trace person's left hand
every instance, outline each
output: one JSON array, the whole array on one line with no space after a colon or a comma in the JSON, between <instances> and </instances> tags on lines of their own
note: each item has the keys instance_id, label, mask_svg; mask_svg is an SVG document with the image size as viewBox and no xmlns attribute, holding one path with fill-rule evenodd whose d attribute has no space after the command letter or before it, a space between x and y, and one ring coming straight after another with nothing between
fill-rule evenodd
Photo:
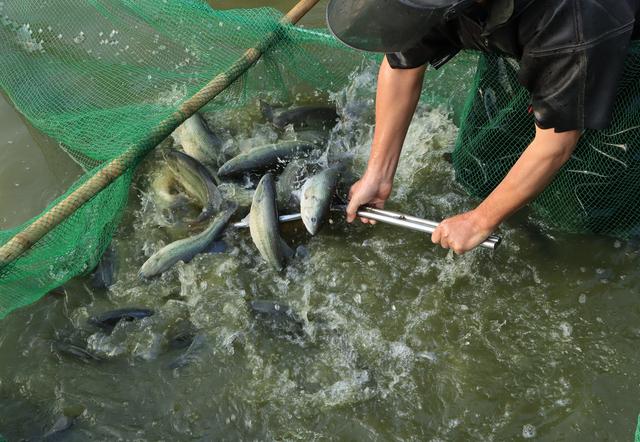
<instances>
[{"instance_id":1,"label":"person's left hand","mask_svg":"<svg viewBox=\"0 0 640 442\"><path fill-rule=\"evenodd\" d=\"M470 211L444 220L433 233L431 239L434 244L438 244L447 249L451 249L457 254L462 254L478 246L491 235L495 227L489 225L474 211Z\"/></svg>"}]
</instances>

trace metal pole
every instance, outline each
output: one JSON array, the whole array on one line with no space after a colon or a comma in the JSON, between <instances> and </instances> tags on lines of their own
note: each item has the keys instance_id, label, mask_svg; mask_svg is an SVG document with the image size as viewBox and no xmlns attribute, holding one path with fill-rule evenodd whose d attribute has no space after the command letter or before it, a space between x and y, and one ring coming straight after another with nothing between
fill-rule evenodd
<instances>
[{"instance_id":1,"label":"metal pole","mask_svg":"<svg viewBox=\"0 0 640 442\"><path fill-rule=\"evenodd\" d=\"M363 206L356 212L357 216L374 220L384 223L425 233L432 234L440 223L412 216L386 210ZM479 246L494 250L502 243L502 237L495 235L491 235ZM300 213L279 216L279 223L285 223L301 220L302 217ZM243 220L232 225L235 228L247 228L249 225L247 219ZM336 211L344 211L347 206L335 206L330 209Z\"/></svg>"},{"instance_id":2,"label":"metal pole","mask_svg":"<svg viewBox=\"0 0 640 442\"><path fill-rule=\"evenodd\" d=\"M225 72L218 75L193 96L182 104L172 115L162 122L139 144L131 147L118 157L114 159L93 176L31 224L12 238L0 248L0 269L14 261L48 233L69 217L84 204L118 178L142 157L152 150L188 118L227 88L246 71L258 61L261 56L278 38L277 29L269 34L253 48L249 49ZM286 25L297 23L303 16L317 4L320 0L302 0L283 17L280 23Z\"/></svg>"}]
</instances>

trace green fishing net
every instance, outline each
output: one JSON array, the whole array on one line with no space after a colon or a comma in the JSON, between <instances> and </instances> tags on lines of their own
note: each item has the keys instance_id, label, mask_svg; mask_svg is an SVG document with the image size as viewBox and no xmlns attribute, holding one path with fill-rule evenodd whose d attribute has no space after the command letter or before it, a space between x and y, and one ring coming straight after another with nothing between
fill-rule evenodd
<instances>
[{"instance_id":1,"label":"green fishing net","mask_svg":"<svg viewBox=\"0 0 640 442\"><path fill-rule=\"evenodd\" d=\"M257 65L208 105L208 111L245 105L266 90L273 100L292 101L299 85L308 93L336 91L345 85L349 75L363 60L362 55L345 48L326 32L279 25L282 13L270 8L235 10L215 10L201 0L61 0L53 2L22 0L0 2L0 87L33 126L60 142L62 147L85 168L86 172L65 195L60 196L53 205L96 173L108 162L130 148L139 149L139 159L150 148L142 141L154 128L217 74L224 72L249 48L255 47L268 33L277 32L278 38ZM30 251L0 270L0 318L16 308L33 302L71 278L92 270L111 240L125 207L135 165L37 243ZM1 245L34 221L30 220L23 225L0 232Z\"/></svg>"},{"instance_id":2,"label":"green fishing net","mask_svg":"<svg viewBox=\"0 0 640 442\"><path fill-rule=\"evenodd\" d=\"M618 88L612 123L608 129L600 131L587 130L583 135L573 155L550 185L531 205L540 218L566 231L582 233L595 233L621 237L628 237L640 234L640 43L635 43L630 49L623 76ZM530 98L528 92L517 82L518 65L516 61L494 55L481 55L472 91L465 106L456 147L453 156L457 179L472 195L485 198L501 181L533 138L535 131L533 115L529 113Z\"/></svg>"},{"instance_id":3,"label":"green fishing net","mask_svg":"<svg viewBox=\"0 0 640 442\"><path fill-rule=\"evenodd\" d=\"M209 112L254 104L267 92L270 99L290 104L302 93L313 96L343 89L352 72L372 60L343 46L325 31L279 25L282 14L273 9L215 10L202 0L60 0L52 2L38 0L0 1L0 88L32 125L58 142L87 171L67 192L51 203L51 207L101 170L103 166L126 151L134 153L134 161L125 173L35 244L25 255L0 269L0 317L39 298L74 277L92 271L115 233L127 202L136 165L152 147L147 136L174 113L176 109L215 76L225 71L249 48L254 47L269 33L276 32L277 38L257 64L206 107ZM588 133L573 158L550 188L534 204L542 216L570 230L625 234L632 232L638 221L636 154L630 137L636 134L638 58L638 48L634 48L621 87L613 127L601 133ZM533 136L533 121L526 111L529 97L516 81L517 66L510 60L482 56L471 96L460 119L460 92L465 93L471 57L465 56L429 76L423 100L452 109L455 119L464 121L454 159L458 179L474 195L485 196L500 180ZM0 231L0 245L5 243L36 219L53 215L46 209L41 215L13 229Z\"/></svg>"}]
</instances>

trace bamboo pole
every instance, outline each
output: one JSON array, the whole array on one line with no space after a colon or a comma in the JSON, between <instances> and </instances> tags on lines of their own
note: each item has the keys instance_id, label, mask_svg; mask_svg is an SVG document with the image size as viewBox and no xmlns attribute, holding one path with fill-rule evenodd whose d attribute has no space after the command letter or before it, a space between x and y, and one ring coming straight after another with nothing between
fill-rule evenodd
<instances>
[{"instance_id":1,"label":"bamboo pole","mask_svg":"<svg viewBox=\"0 0 640 442\"><path fill-rule=\"evenodd\" d=\"M262 55L278 38L277 29L267 35L253 48L249 49L225 72L218 75L193 96L182 104L173 114L163 121L138 145L132 146L119 156L110 162L92 177L65 198L50 209L41 217L0 247L0 269L11 263L28 250L38 241L58 225L69 217L84 204L119 177L138 160L152 150L182 123L228 87L259 60ZM320 0L301 0L283 17L280 23L284 25L295 24L310 10L317 4Z\"/></svg>"}]
</instances>

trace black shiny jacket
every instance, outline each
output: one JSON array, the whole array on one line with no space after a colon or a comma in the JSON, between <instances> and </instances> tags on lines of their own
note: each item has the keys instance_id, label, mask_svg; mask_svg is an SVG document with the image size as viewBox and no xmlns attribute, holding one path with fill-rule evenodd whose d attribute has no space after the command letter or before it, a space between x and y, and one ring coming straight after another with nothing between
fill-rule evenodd
<instances>
[{"instance_id":1,"label":"black shiny jacket","mask_svg":"<svg viewBox=\"0 0 640 442\"><path fill-rule=\"evenodd\" d=\"M640 9L640 0L487 0L486 6L474 5L467 13L428 32L417 47L402 53L386 54L393 68L412 68L428 63L437 68L441 66L463 49L474 49L487 52L496 52L516 58L520 63L519 79L522 85L530 91L533 109L538 127L559 131L590 129L603 129L609 126L617 83L620 79L630 42L640 37L640 22L636 22Z\"/></svg>"}]
</instances>

